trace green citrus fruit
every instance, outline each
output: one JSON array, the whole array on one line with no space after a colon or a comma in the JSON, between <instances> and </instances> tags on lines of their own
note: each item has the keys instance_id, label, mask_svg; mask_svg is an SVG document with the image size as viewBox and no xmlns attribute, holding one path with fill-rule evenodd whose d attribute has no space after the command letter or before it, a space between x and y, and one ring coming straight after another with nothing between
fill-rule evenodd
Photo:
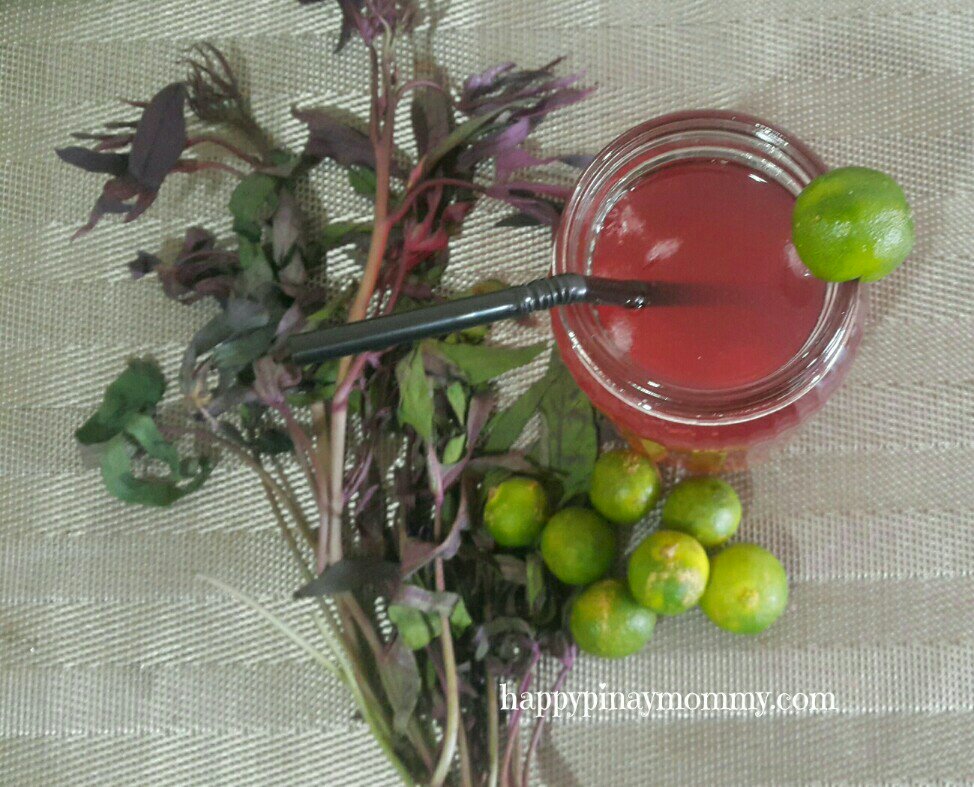
<instances>
[{"instance_id":1,"label":"green citrus fruit","mask_svg":"<svg viewBox=\"0 0 974 787\"><path fill-rule=\"evenodd\" d=\"M813 180L798 196L793 211L793 242L800 258L815 276L826 281L839 282L852 280L875 281L887 275L900 265L912 249L914 238L914 227L910 209L902 190L892 178L882 172L862 167L848 167L833 170Z\"/></svg>"},{"instance_id":2,"label":"green citrus fruit","mask_svg":"<svg viewBox=\"0 0 974 787\"><path fill-rule=\"evenodd\" d=\"M644 456L631 450L613 450L604 453L598 458L593 471L589 493L591 503L604 517L617 524L632 524L643 518L658 500L662 484L660 476L654 464Z\"/></svg>"},{"instance_id":3,"label":"green citrus fruit","mask_svg":"<svg viewBox=\"0 0 974 787\"><path fill-rule=\"evenodd\" d=\"M561 581L571 585L586 585L604 576L611 566L615 555L616 541L613 529L597 514L589 510L570 506L554 514L545 526L541 538L541 555L549 570Z\"/></svg>"},{"instance_id":4,"label":"green citrus fruit","mask_svg":"<svg viewBox=\"0 0 974 787\"><path fill-rule=\"evenodd\" d=\"M726 548L711 558L710 580L700 600L700 607L711 621L722 629L738 634L756 634L764 630L777 620L787 606L788 594L787 575L780 562L767 550L752 544L736 544Z\"/></svg>"},{"instance_id":5,"label":"green citrus fruit","mask_svg":"<svg viewBox=\"0 0 974 787\"><path fill-rule=\"evenodd\" d=\"M683 532L694 537L705 547L710 548L722 544L736 532L742 516L742 507L737 493L727 482L715 477L700 476L687 478L675 486L664 503L662 511L662 525L666 528Z\"/></svg>"},{"instance_id":6,"label":"green citrus fruit","mask_svg":"<svg viewBox=\"0 0 974 787\"><path fill-rule=\"evenodd\" d=\"M483 515L485 526L498 545L505 547L529 547L535 542L545 523L548 511L548 501L544 490L538 481L525 477L516 477L505 480L491 489L488 493Z\"/></svg>"},{"instance_id":7,"label":"green citrus fruit","mask_svg":"<svg viewBox=\"0 0 974 787\"><path fill-rule=\"evenodd\" d=\"M615 579L605 579L591 586L579 595L573 604L570 616L570 630L575 641L581 650L604 658L622 658L638 651L652 638L656 617L653 612L639 605L630 595L622 581Z\"/></svg>"},{"instance_id":8,"label":"green citrus fruit","mask_svg":"<svg viewBox=\"0 0 974 787\"><path fill-rule=\"evenodd\" d=\"M635 550L630 557L628 567L628 584L633 597L642 605L661 615L676 615L686 611L695 605L704 591L709 575L709 563L705 550L696 539L683 533L670 530L660 530L648 536Z\"/></svg>"}]
</instances>

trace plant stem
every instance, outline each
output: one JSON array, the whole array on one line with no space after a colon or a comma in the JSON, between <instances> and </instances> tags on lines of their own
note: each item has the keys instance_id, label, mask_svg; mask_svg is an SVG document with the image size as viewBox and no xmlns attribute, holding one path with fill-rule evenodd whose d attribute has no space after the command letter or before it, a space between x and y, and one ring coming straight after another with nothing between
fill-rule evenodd
<instances>
[{"instance_id":1,"label":"plant stem","mask_svg":"<svg viewBox=\"0 0 974 787\"><path fill-rule=\"evenodd\" d=\"M538 747L544 727L550 716L550 707L536 723L525 757L522 772L522 784L527 784L529 779L532 756ZM577 646L573 644L569 648L563 659L563 666L551 690L553 695L557 694L562 688L574 664L577 653Z\"/></svg>"},{"instance_id":2,"label":"plant stem","mask_svg":"<svg viewBox=\"0 0 974 787\"><path fill-rule=\"evenodd\" d=\"M508 736L501 768L501 787L507 787L513 784L517 784L520 771L512 768L513 753L516 746L522 713L522 709L519 705L512 712L508 727ZM533 672L539 662L541 654L538 644L534 644L532 650L532 657L526 669L519 687L519 695L527 691L531 683Z\"/></svg>"},{"instance_id":3,"label":"plant stem","mask_svg":"<svg viewBox=\"0 0 974 787\"><path fill-rule=\"evenodd\" d=\"M446 716L441 751L431 782L431 787L440 787L449 773L456 748L460 719L458 679L450 619L448 614L440 612L441 630L441 646L443 659L444 683L443 689L446 706ZM442 536L442 521L443 491L441 483L437 483L434 489L435 500L434 519L434 537L438 543ZM434 560L434 575L436 589L440 592L445 591L445 574L442 556ZM428 452L432 460L435 456L432 446L428 446ZM463 763L462 770L468 770L469 764Z\"/></svg>"},{"instance_id":4,"label":"plant stem","mask_svg":"<svg viewBox=\"0 0 974 787\"><path fill-rule=\"evenodd\" d=\"M487 692L488 740L489 772L487 782L487 787L497 787L498 779L499 755L499 712L497 692L497 681L495 676L488 671L486 685Z\"/></svg>"},{"instance_id":5,"label":"plant stem","mask_svg":"<svg viewBox=\"0 0 974 787\"><path fill-rule=\"evenodd\" d=\"M393 125L393 117L387 116L376 145L376 195L374 221L368 256L362 278L349 312L348 322L363 320L375 288L381 266L386 253L391 227L388 218ZM342 401L336 397L331 406L331 421L327 526L322 529L322 539L326 545L319 553L319 567L339 561L342 555L341 527L345 449L347 422L347 397ZM339 385L344 382L351 363L348 357L340 362L337 378Z\"/></svg>"}]
</instances>

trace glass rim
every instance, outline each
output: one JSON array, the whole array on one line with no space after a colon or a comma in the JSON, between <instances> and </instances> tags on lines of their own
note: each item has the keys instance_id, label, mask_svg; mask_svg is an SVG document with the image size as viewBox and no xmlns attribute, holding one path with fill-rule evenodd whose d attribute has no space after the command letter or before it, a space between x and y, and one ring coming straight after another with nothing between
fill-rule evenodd
<instances>
[{"instance_id":1,"label":"glass rim","mask_svg":"<svg viewBox=\"0 0 974 787\"><path fill-rule=\"evenodd\" d=\"M721 158L740 163L770 177L796 195L808 182L828 170L824 163L797 138L771 123L744 113L716 110L693 110L663 115L632 128L608 144L583 171L566 206L553 249L553 273L589 272L593 243L606 214L629 182L661 166L695 158ZM561 308L553 318L560 321L572 351L595 382L628 406L672 422L696 425L724 425L757 419L789 406L816 386L838 360L857 321L859 305L859 282L828 283L819 319L803 346L783 365L765 377L734 388L703 390L633 377L631 364L625 364L597 321L595 306L579 305Z\"/></svg>"}]
</instances>

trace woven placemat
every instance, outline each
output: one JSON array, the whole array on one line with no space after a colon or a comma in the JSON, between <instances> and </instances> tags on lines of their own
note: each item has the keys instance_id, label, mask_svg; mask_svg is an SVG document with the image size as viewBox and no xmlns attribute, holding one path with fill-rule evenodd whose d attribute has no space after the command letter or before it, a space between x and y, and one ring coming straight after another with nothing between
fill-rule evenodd
<instances>
[{"instance_id":1,"label":"woven placemat","mask_svg":"<svg viewBox=\"0 0 974 787\"><path fill-rule=\"evenodd\" d=\"M871 290L871 319L857 364L845 387L799 438L739 480L747 495L743 534L781 554L793 580L792 608L774 628L753 640L721 635L696 612L661 625L651 648L621 664L582 659L568 688L689 691L832 691L840 711L827 715L776 713L760 719L723 714L611 714L554 724L536 776L548 785L620 785L851 780L856 782L974 780L974 258L974 3L927 0L600 0L453 0L436 36L435 51L455 79L503 60L538 65L563 52L600 87L593 99L546 122L541 138L553 152L593 152L623 129L659 113L689 107L736 108L767 117L808 141L830 164L856 163L888 170L901 181L915 208L919 242L909 265ZM181 72L175 61L189 45L205 37L226 49L245 75L259 116L281 142L299 147L304 131L290 118L290 104L334 103L364 111L366 57L359 46L335 55L337 4L302 7L294 0L242 3L231 0L6 0L0 8L0 784L270 784L381 785L395 780L340 688L253 616L196 578L209 574L246 590L301 627L306 624L288 597L298 580L256 484L242 471L225 465L193 501L159 513L110 501L76 452L71 433L130 354L153 352L172 370L189 334L208 310L168 303L153 283L129 281L124 265L138 249L156 250L194 222L227 233L226 184L216 178L172 180L148 215L132 226L107 221L88 237L69 244L100 183L56 162L52 150L73 130L92 130L121 113L117 98L144 98ZM488 273L523 280L546 270L549 248L543 230L491 230L499 212L480 208L456 248L452 274L459 283ZM313 183L334 218L356 217L368 207L342 189L338 172L322 171ZM539 370L535 366L506 385L514 390Z\"/></svg>"}]
</instances>

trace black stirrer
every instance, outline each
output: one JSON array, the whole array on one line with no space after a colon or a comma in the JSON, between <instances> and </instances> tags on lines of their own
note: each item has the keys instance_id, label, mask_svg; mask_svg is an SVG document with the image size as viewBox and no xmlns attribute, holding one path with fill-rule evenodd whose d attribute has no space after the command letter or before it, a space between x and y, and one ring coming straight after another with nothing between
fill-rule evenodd
<instances>
[{"instance_id":1,"label":"black stirrer","mask_svg":"<svg viewBox=\"0 0 974 787\"><path fill-rule=\"evenodd\" d=\"M618 280L578 274L561 274L484 294L457 299L408 311L315 330L293 336L289 341L293 362L304 364L348 356L457 332L461 330L502 320L522 317L533 312L571 304L586 303L639 309L649 305L670 305L700 301L690 285L629 280Z\"/></svg>"}]
</instances>

